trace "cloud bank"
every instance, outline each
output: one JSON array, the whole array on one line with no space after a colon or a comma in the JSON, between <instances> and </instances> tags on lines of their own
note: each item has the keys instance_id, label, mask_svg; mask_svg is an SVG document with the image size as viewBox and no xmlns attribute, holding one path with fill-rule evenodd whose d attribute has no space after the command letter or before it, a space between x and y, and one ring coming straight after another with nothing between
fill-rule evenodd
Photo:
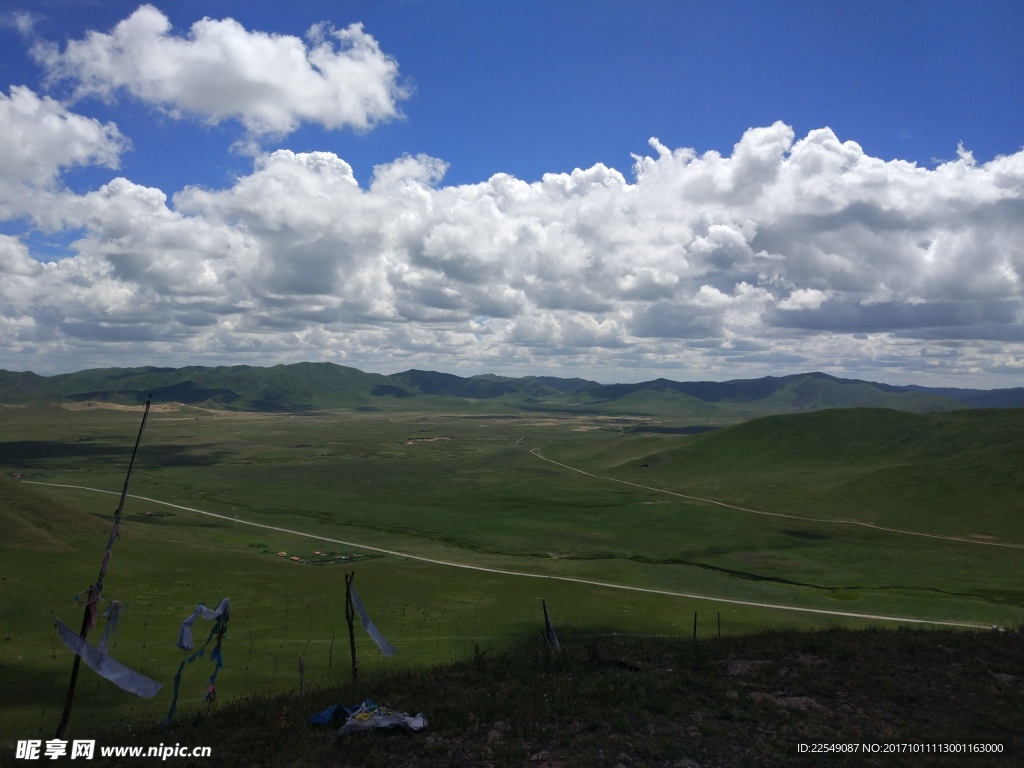
<instances>
[{"instance_id":1,"label":"cloud bank","mask_svg":"<svg viewBox=\"0 0 1024 768\"><path fill-rule=\"evenodd\" d=\"M1015 387L1024 368L1024 150L979 165L968 150L934 168L873 157L825 127L799 137L783 122L746 130L729 155L666 146L652 138L650 156L635 156L628 174L600 164L530 183L502 173L473 185L443 186L446 163L428 156L405 156L375 168L372 178L360 183L345 160L329 152L257 154L251 172L222 189L185 188L173 194L120 177L81 195L62 186L61 173L76 165L116 166L128 142L113 124L103 124L22 86L0 95L0 219L72 238L69 257L50 262L31 251L29 233L0 235L0 367L54 371L108 364L269 363L322 359L386 372L414 366L468 371L549 372L624 380L659 375L722 379L817 369L884 380ZM170 111L215 122L236 117L250 137L288 132L301 122L363 128L397 115L397 66L357 24L341 31L315 26L306 40L247 31L233 20L196 22L186 37L174 37L162 13L144 5L108 34L94 33L61 49L40 42L33 51L53 77L74 80L77 95L113 96L121 89Z\"/></svg>"},{"instance_id":2,"label":"cloud bank","mask_svg":"<svg viewBox=\"0 0 1024 768\"><path fill-rule=\"evenodd\" d=\"M84 138L58 155L45 142L4 171L7 210L28 199L40 228L81 228L73 257L43 265L14 237L0 239L4 357L46 359L169 355L175 359L333 359L391 369L413 362L454 360L476 366L672 367L717 374L828 366L850 371L890 368L950 374L1021 369L1024 337L1024 151L979 166L967 152L933 170L868 156L853 141L842 142L827 128L797 139L785 124L747 130L729 156L653 145L656 156L635 157L634 180L601 165L528 183L502 173L476 185L440 186L445 164L431 157L405 157L377 169L368 186L360 186L346 162L332 154L279 151L257 158L252 172L224 190L188 188L173 196L118 178L86 195L53 187L53 169L92 159L114 164L117 133L23 92L25 117ZM12 175L28 191L11 196Z\"/></svg>"}]
</instances>

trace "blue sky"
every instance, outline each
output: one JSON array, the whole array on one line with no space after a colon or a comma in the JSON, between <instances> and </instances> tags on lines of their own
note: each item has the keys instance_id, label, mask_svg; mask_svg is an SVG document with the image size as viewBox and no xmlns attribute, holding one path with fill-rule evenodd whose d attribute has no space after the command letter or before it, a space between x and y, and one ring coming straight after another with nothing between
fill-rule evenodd
<instances>
[{"instance_id":1,"label":"blue sky","mask_svg":"<svg viewBox=\"0 0 1024 768\"><path fill-rule=\"evenodd\" d=\"M159 6L180 34L203 16L236 18L248 29L302 36L310 26L325 19L340 27L359 20L397 62L416 93L400 105L406 117L362 134L307 126L277 144L299 151L330 150L345 158L364 180L376 165L406 154L426 153L450 162L447 183L474 183L502 171L533 182L548 172L565 172L599 163L625 169L653 135L669 146L728 152L745 129L782 120L801 133L828 125L843 139L855 139L870 155L934 165L934 159L953 159L960 140L982 161L1015 151L1024 143L1024 53L1024 13L1015 3L867 2L850 3L496 2L196 2L185 0ZM82 104L89 114L116 121L137 148L123 158L122 169L135 181L175 191L188 184L224 185L251 165L226 151L237 136L237 125L214 130L193 121L161 120L148 106L121 99L116 105ZM138 7L136 2L54 3L9 3L37 15L37 34L51 40L82 37L88 30L108 30ZM6 83L39 87L45 76L14 29L7 28L1 72Z\"/></svg>"},{"instance_id":2,"label":"blue sky","mask_svg":"<svg viewBox=\"0 0 1024 768\"><path fill-rule=\"evenodd\" d=\"M2 152L28 159L0 185L0 268L12 277L0 295L0 368L54 372L94 365L272 363L320 358L385 373L415 366L460 372L548 373L620 380L654 377L722 379L817 370L899 383L1016 386L1024 369L1021 148L1024 143L1024 10L1017 3L899 3L421 2L179 2L150 8L148 24L165 17L171 28L148 39L134 3L5 2L0 39L0 89L12 114ZM315 88L316 69L254 82L245 73L259 69L259 38L314 49L310 28L322 21L341 31L358 21L375 69L329 83L340 106L313 109L287 92ZM203 78L166 75L227 41L255 57L238 72L213 57ZM84 143L74 153L65 135L31 128L49 114ZM372 97L377 116L345 112L346 92ZM100 63L122 44L140 46L106 70ZM385 165L397 181L371 190L375 169ZM340 62L349 43L322 32ZM205 17L216 22L206 39L191 26ZM216 83L236 106L219 112ZM344 183L348 167L360 193L351 198Z\"/></svg>"}]
</instances>

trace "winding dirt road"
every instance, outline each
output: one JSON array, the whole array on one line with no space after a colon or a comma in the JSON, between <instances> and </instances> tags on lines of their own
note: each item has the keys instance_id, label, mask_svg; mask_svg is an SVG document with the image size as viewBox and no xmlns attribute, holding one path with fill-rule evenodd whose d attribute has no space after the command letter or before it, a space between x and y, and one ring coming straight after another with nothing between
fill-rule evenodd
<instances>
[{"instance_id":1,"label":"winding dirt road","mask_svg":"<svg viewBox=\"0 0 1024 768\"><path fill-rule=\"evenodd\" d=\"M591 473L544 457L535 448L528 451L537 458L568 470L600 480L628 485L650 491L701 502L758 515L784 518L817 523L860 526L886 532L981 545L1024 549L1024 544L1007 543L944 535L884 527L873 523L853 520L817 518L752 509L706 498L688 495L672 491Z\"/></svg>"},{"instance_id":2,"label":"winding dirt road","mask_svg":"<svg viewBox=\"0 0 1024 768\"><path fill-rule=\"evenodd\" d=\"M767 609L840 617L912 624L973 628L991 628L991 625L963 622L932 620L827 610L742 600L624 585L578 578L514 571L434 559L396 551L327 537L296 530L264 524L210 512L130 493L129 497L156 504L244 525L391 555L398 557L444 566L511 576L575 583L602 588L614 589ZM116 495L120 492L93 488L84 486L33 481L22 481L31 484L72 489Z\"/></svg>"}]
</instances>

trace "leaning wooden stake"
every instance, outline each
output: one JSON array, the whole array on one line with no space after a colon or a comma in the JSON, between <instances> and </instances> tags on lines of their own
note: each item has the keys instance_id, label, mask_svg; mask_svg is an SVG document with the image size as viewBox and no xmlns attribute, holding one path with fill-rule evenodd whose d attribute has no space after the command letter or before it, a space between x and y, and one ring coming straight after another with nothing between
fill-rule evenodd
<instances>
[{"instance_id":1,"label":"leaning wooden stake","mask_svg":"<svg viewBox=\"0 0 1024 768\"><path fill-rule=\"evenodd\" d=\"M355 571L350 574L345 574L346 590L346 600L345 613L348 626L351 654L352 679L353 683L357 683L357 657L354 627L354 622L355 612L351 592Z\"/></svg>"},{"instance_id":2,"label":"leaning wooden stake","mask_svg":"<svg viewBox=\"0 0 1024 768\"><path fill-rule=\"evenodd\" d=\"M80 634L80 638L85 638L89 630L95 625L98 618L98 608L104 581L109 565L113 543L119 536L119 524L127 495L134 464L143 432L150 409L151 397L146 400L145 409L118 506L114 518L112 528L96 582L90 586ZM55 738L62 738L68 723L73 702L76 684L82 658L76 654L73 664L69 687L61 721L55 734Z\"/></svg>"}]
</instances>

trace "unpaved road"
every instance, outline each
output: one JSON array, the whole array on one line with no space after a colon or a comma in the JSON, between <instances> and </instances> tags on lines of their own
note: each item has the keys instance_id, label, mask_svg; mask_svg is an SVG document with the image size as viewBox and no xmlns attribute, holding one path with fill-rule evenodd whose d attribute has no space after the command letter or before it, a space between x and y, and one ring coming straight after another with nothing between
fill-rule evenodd
<instances>
[{"instance_id":1,"label":"unpaved road","mask_svg":"<svg viewBox=\"0 0 1024 768\"><path fill-rule=\"evenodd\" d=\"M865 527L880 531L937 539L992 546L1024 549L1024 544L1007 543L988 540L927 533L916 531L890 528L862 521L839 519L817 518L746 508L711 499L684 494L668 490L599 475L558 462L542 456L535 447L529 451L535 457L568 470L600 480L628 485L650 491L714 505L753 514L826 524L849 525Z\"/></svg>"},{"instance_id":2,"label":"unpaved road","mask_svg":"<svg viewBox=\"0 0 1024 768\"><path fill-rule=\"evenodd\" d=\"M822 615L910 624L935 625L970 628L991 628L991 626L976 623L932 620L827 610L725 598L624 585L570 577L521 572L434 559L285 528L245 520L129 493L129 497L168 507L191 512L231 522L293 535L391 555L438 565L518 577L544 579L582 584L597 587L668 596L769 609ZM33 481L22 482L44 486L67 488L116 495L120 492L93 488L84 486Z\"/></svg>"}]
</instances>

